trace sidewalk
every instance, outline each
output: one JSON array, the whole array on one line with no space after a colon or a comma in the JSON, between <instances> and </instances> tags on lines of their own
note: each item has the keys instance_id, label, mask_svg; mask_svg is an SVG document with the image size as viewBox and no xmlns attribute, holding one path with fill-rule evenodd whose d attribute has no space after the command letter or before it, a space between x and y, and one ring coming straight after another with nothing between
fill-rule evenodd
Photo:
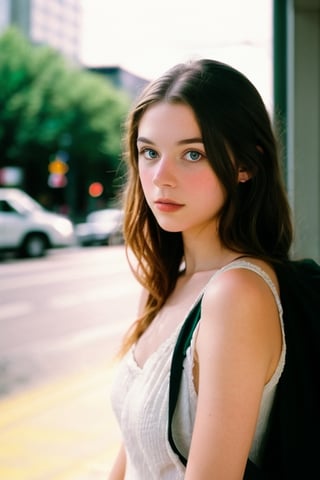
<instances>
[{"instance_id":1,"label":"sidewalk","mask_svg":"<svg viewBox=\"0 0 320 480\"><path fill-rule=\"evenodd\" d=\"M113 366L110 362L81 374L76 374L0 401L0 480L106 480L109 469L116 454L119 442L119 434L110 404L110 389L113 373Z\"/></svg>"}]
</instances>

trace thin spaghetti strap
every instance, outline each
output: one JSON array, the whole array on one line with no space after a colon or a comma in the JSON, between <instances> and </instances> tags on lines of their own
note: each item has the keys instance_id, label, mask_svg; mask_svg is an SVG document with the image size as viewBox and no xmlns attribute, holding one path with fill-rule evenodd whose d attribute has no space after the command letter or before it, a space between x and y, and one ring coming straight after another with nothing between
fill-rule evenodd
<instances>
[{"instance_id":1,"label":"thin spaghetti strap","mask_svg":"<svg viewBox=\"0 0 320 480\"><path fill-rule=\"evenodd\" d=\"M282 315L282 307L279 295L277 290L272 280L268 274L260 267L246 260L241 259L241 256L237 259L223 267L216 273L219 274L225 271L237 268L243 268L254 272L260 276L267 284L272 292L276 302L280 314Z\"/></svg>"}]
</instances>

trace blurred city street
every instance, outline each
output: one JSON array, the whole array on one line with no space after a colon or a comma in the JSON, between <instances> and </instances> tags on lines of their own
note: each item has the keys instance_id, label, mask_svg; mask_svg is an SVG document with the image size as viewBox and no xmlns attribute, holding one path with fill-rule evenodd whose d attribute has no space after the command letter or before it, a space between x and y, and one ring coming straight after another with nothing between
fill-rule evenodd
<instances>
[{"instance_id":1,"label":"blurred city street","mask_svg":"<svg viewBox=\"0 0 320 480\"><path fill-rule=\"evenodd\" d=\"M298 2L253 1L201 2L197 5L197 35L190 35L195 15L193 2L152 2L126 2L125 12L122 2L102 2L98 0L0 0L0 81L4 88L0 89L1 114L0 123L0 188L16 187L38 202L47 212L65 216L74 224L78 245L85 245L94 231L101 240L101 228L92 217L117 204L127 174L122 159L123 126L132 103L147 83L175 64L195 58L214 58L240 69L255 84L269 110L279 115L279 130L287 132L283 152L304 152L302 160L297 154L283 164L290 174L295 211L308 227L305 239L313 241L313 251L319 256L318 229L313 229L314 219L318 217L318 159L319 101L318 61L319 55L319 23L315 22L314 3L307 10L299 8ZM123 334L135 318L140 289L128 266L123 246L102 246L88 248L74 247L51 251L43 259L0 257L0 480L105 480L119 444L119 432L110 406L110 390L116 365L115 354ZM0 209L0 246L35 255L44 252L54 222L29 213L7 198L5 191ZM314 73L297 77L294 82L285 73L290 71ZM65 234L60 218L58 230ZM295 52L294 62L287 53ZM316 119L310 125L304 118ZM157 22L150 22L156 13Z\"/></svg>"},{"instance_id":2,"label":"blurred city street","mask_svg":"<svg viewBox=\"0 0 320 480\"><path fill-rule=\"evenodd\" d=\"M128 267L123 246L111 247L77 248L51 252L47 257L36 260L8 260L0 262L0 319L1 325L0 352L0 479L13 480L96 480L105 479L118 447L119 434L110 404L110 390L115 366L114 357L122 334L134 318L139 296L139 288Z\"/></svg>"}]
</instances>

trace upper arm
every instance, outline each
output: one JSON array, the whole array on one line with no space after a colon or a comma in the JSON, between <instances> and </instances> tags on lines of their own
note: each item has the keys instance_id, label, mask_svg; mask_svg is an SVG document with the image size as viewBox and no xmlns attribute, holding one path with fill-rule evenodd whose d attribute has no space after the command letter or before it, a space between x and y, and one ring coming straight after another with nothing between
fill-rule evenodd
<instances>
[{"instance_id":1,"label":"upper arm","mask_svg":"<svg viewBox=\"0 0 320 480\"><path fill-rule=\"evenodd\" d=\"M221 480L242 479L254 433L264 386L267 382L281 352L281 332L276 304L272 294L265 282L250 271L238 270L231 270L220 275L219 280L211 283L204 296L202 304L202 314L196 344L198 367L198 403L194 428L188 463L186 479L218 478Z\"/></svg>"}]
</instances>

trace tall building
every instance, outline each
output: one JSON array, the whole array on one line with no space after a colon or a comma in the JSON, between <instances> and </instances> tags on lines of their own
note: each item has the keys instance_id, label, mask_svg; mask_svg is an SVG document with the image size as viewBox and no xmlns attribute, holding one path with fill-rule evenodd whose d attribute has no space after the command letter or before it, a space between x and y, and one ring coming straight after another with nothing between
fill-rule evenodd
<instances>
[{"instance_id":1,"label":"tall building","mask_svg":"<svg viewBox=\"0 0 320 480\"><path fill-rule=\"evenodd\" d=\"M46 44L56 49L72 60L79 61L80 57L81 17L81 2L78 0L0 0L0 31L11 25L16 25L34 44Z\"/></svg>"},{"instance_id":2,"label":"tall building","mask_svg":"<svg viewBox=\"0 0 320 480\"><path fill-rule=\"evenodd\" d=\"M0 0L0 32L4 30L7 27L10 22L9 2L9 0Z\"/></svg>"}]
</instances>

